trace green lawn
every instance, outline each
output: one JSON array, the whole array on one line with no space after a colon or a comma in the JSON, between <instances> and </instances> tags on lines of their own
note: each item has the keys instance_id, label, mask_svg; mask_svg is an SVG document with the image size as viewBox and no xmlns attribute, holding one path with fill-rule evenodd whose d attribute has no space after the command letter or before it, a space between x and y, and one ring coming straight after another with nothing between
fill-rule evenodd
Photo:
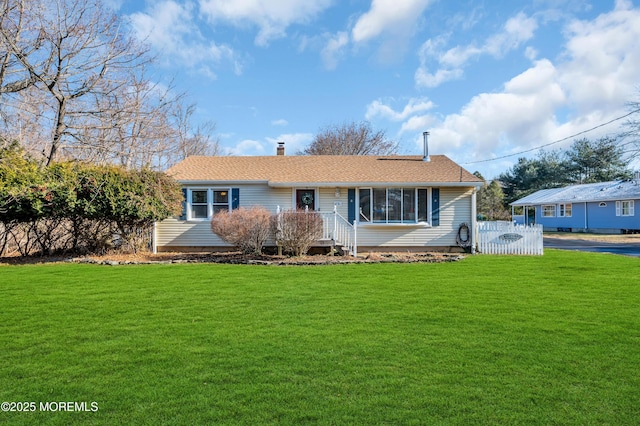
<instances>
[{"instance_id":1,"label":"green lawn","mask_svg":"<svg viewBox=\"0 0 640 426\"><path fill-rule=\"evenodd\" d=\"M549 250L541 257L474 256L457 263L310 266L170 265L110 266L63 264L0 267L0 401L36 402L37 412L0 412L0 423L19 424L301 424L637 424L640 418L640 258ZM40 411L39 403L63 401L97 403L97 412Z\"/></svg>"}]
</instances>

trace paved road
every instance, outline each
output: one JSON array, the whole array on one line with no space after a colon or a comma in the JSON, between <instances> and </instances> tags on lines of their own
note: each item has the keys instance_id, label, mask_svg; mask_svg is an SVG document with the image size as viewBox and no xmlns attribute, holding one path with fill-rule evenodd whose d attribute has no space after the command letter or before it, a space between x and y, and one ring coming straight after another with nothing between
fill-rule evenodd
<instances>
[{"instance_id":1,"label":"paved road","mask_svg":"<svg viewBox=\"0 0 640 426\"><path fill-rule=\"evenodd\" d=\"M612 243L574 239L565 239L549 237L544 237L544 248L553 248L569 250L610 253L623 255L640 257L640 243Z\"/></svg>"}]
</instances>

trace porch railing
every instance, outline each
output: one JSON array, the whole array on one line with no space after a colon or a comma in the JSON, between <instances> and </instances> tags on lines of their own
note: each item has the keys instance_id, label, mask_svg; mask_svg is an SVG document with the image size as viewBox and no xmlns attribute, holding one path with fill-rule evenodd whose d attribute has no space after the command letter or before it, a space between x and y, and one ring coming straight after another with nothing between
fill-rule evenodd
<instances>
[{"instance_id":1,"label":"porch railing","mask_svg":"<svg viewBox=\"0 0 640 426\"><path fill-rule=\"evenodd\" d=\"M334 211L330 213L324 213L320 212L323 220L323 239L328 240L332 240L336 245L340 245L355 257L357 256L357 228L354 222L353 225L341 215L337 211L336 207L334 207Z\"/></svg>"}]
</instances>

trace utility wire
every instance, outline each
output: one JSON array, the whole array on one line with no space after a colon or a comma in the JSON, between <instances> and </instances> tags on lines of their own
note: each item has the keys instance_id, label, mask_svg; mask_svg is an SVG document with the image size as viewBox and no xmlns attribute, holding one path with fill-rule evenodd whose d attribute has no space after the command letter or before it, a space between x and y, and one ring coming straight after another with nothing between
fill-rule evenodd
<instances>
[{"instance_id":1,"label":"utility wire","mask_svg":"<svg viewBox=\"0 0 640 426\"><path fill-rule=\"evenodd\" d=\"M474 161L470 162L462 163L464 165L474 164L493 161L511 157L519 155L541 149L545 147L553 145L576 137L581 135L592 131L627 117L635 113L640 112L640 108L628 113L596 126L567 137L542 145L532 148L515 153L501 156L493 158Z\"/></svg>"}]
</instances>

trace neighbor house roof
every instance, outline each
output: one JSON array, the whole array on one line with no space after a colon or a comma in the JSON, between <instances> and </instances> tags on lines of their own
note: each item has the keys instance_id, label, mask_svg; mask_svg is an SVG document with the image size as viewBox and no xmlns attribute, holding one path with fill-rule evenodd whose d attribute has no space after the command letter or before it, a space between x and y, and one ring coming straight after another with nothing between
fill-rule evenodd
<instances>
[{"instance_id":1,"label":"neighbor house roof","mask_svg":"<svg viewBox=\"0 0 640 426\"><path fill-rule=\"evenodd\" d=\"M276 187L309 186L321 187L325 186L402 185L426 185L437 184L443 186L480 186L482 181L445 156L441 155L432 155L429 161L423 161L422 156L337 156L329 155L307 156L195 156L189 157L168 170L169 174L182 183L198 183L221 182L237 183L260 182Z\"/></svg>"},{"instance_id":2,"label":"neighbor house roof","mask_svg":"<svg viewBox=\"0 0 640 426\"><path fill-rule=\"evenodd\" d=\"M517 206L526 206L546 204L588 202L595 202L636 199L640 199L640 182L633 180L626 180L622 181L611 181L598 183L574 185L561 188L547 189L538 191L514 202L510 205Z\"/></svg>"}]
</instances>

